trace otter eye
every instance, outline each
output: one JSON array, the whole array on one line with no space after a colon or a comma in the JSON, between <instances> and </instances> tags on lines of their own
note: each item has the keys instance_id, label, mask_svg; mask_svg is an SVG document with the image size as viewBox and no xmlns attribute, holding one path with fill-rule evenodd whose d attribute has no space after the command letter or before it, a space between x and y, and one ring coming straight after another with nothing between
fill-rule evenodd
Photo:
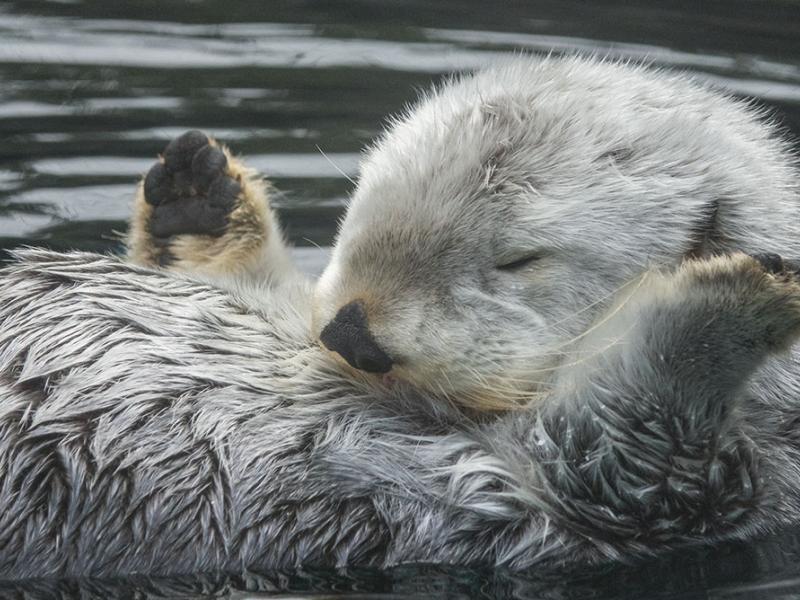
<instances>
[{"instance_id":1,"label":"otter eye","mask_svg":"<svg viewBox=\"0 0 800 600\"><path fill-rule=\"evenodd\" d=\"M541 254L530 254L496 266L497 270L508 271L513 271L520 270L541 259Z\"/></svg>"}]
</instances>

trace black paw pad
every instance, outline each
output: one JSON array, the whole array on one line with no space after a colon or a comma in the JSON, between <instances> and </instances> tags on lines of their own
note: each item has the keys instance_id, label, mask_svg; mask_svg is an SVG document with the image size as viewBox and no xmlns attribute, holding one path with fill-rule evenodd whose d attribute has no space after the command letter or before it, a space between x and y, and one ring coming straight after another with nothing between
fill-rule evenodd
<instances>
[{"instance_id":1,"label":"black paw pad","mask_svg":"<svg viewBox=\"0 0 800 600\"><path fill-rule=\"evenodd\" d=\"M210 186L208 190L208 200L211 205L230 210L234 207L237 198L241 192L241 187L239 183L231 178L222 176L216 179Z\"/></svg>"},{"instance_id":2,"label":"black paw pad","mask_svg":"<svg viewBox=\"0 0 800 600\"><path fill-rule=\"evenodd\" d=\"M144 181L144 192L147 202L155 206L160 204L169 200L172 194L172 180L163 164L157 162L148 172Z\"/></svg>"},{"instance_id":3,"label":"black paw pad","mask_svg":"<svg viewBox=\"0 0 800 600\"><path fill-rule=\"evenodd\" d=\"M786 265L783 259L780 255L772 253L761 253L752 255L752 258L759 262L766 271L772 274L780 274L786 272Z\"/></svg>"},{"instance_id":4,"label":"black paw pad","mask_svg":"<svg viewBox=\"0 0 800 600\"><path fill-rule=\"evenodd\" d=\"M205 134L197 130L192 130L171 141L166 147L163 153L164 162L167 168L172 173L187 169L191 166L193 158L198 151L209 144L209 140Z\"/></svg>"},{"instance_id":5,"label":"black paw pad","mask_svg":"<svg viewBox=\"0 0 800 600\"><path fill-rule=\"evenodd\" d=\"M192 179L197 188L201 191L206 191L215 179L222 175L227 165L227 159L222 151L217 148L210 146L205 146L196 152L192 160L191 167Z\"/></svg>"},{"instance_id":6,"label":"black paw pad","mask_svg":"<svg viewBox=\"0 0 800 600\"><path fill-rule=\"evenodd\" d=\"M183 202L165 204L157 207L154 211L150 225L150 233L157 238L164 238L176 235L190 234L219 236L223 234L228 223L229 208L212 205L203 198L196 197Z\"/></svg>"},{"instance_id":7,"label":"black paw pad","mask_svg":"<svg viewBox=\"0 0 800 600\"><path fill-rule=\"evenodd\" d=\"M190 131L169 143L163 154L163 161L155 164L145 176L144 185L145 200L154 207L148 228L154 237L165 238L176 235L189 234L218 236L224 234L230 212L235 208L237 200L242 191L240 183L226 174L228 162L224 152L211 144L204 133L197 131Z\"/></svg>"}]
</instances>

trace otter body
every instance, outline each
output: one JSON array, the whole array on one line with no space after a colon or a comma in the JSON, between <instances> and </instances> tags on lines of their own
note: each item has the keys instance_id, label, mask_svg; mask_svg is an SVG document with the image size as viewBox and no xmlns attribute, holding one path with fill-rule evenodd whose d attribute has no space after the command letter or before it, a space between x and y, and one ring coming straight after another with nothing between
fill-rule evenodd
<instances>
[{"instance_id":1,"label":"otter body","mask_svg":"<svg viewBox=\"0 0 800 600\"><path fill-rule=\"evenodd\" d=\"M441 88L395 124L368 156L330 265L317 285L291 268L263 186L233 155L195 131L172 142L138 189L128 259L26 250L0 278L0 578L149 574L305 566L386 566L410 561L518 567L636 558L686 544L745 538L800 521L800 357L791 349L800 331L800 288L794 264L779 257L797 258L798 179L785 144L749 107L678 77L592 60L521 58Z\"/></svg>"}]
</instances>

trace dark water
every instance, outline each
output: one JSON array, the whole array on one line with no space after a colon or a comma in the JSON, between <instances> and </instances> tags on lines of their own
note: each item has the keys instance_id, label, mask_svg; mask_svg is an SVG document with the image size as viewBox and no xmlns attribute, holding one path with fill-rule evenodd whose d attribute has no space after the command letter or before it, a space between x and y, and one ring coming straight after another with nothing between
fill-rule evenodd
<instances>
[{"instance_id":1,"label":"dark water","mask_svg":"<svg viewBox=\"0 0 800 600\"><path fill-rule=\"evenodd\" d=\"M134 576L122 579L93 580L0 582L0 598L35 600L77 598L84 600L229 598L236 600L332 598L354 598L364 600L455 598L554 600L784 600L800 598L800 534L789 533L756 543L705 550L683 551L645 563L587 571L579 569L568 572L515 572L426 565L407 565L384 571L360 569L325 570L307 569L290 572L219 574L197 574L153 578Z\"/></svg>"},{"instance_id":2,"label":"dark water","mask_svg":"<svg viewBox=\"0 0 800 600\"><path fill-rule=\"evenodd\" d=\"M694 72L737 93L760 98L796 136L800 133L800 1L701 1L632 3L628 2L395 0L342 2L223 0L185 2L169 1L64 0L49 2L0 2L0 251L22 244L118 251L135 180L169 139L190 127L206 130L248 157L251 164L269 176L279 191L274 201L304 264L318 270L329 246L351 184L343 174L356 177L359 151L378 133L387 115L397 111L443 73L481 66L502 53L520 49L537 52L583 50L651 60L657 64ZM84 597L257 597L233 589L287 594L352 593L360 597L415 596L574 598L800 598L800 533L710 553L683 553L644 565L590 573L525 574L407 567L386 572L313 572L177 578L171 580L110 582L29 582L24 588L0 587L1 597L57 597L82 590Z\"/></svg>"}]
</instances>

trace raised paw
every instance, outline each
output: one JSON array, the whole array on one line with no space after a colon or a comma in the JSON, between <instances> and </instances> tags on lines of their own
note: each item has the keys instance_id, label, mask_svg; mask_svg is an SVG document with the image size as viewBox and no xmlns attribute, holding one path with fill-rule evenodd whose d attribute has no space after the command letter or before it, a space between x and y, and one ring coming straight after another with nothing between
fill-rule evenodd
<instances>
[{"instance_id":1,"label":"raised paw","mask_svg":"<svg viewBox=\"0 0 800 600\"><path fill-rule=\"evenodd\" d=\"M152 235L158 238L164 238L176 235L189 234L219 236L224 234L231 213L243 189L236 178L226 171L228 161L223 151L209 143L209 139L200 131L190 131L169 143L162 155L162 159L151 168L144 179L144 198L153 208L148 225Z\"/></svg>"},{"instance_id":2,"label":"raised paw","mask_svg":"<svg viewBox=\"0 0 800 600\"><path fill-rule=\"evenodd\" d=\"M728 328L731 338L741 338L755 347L762 345L770 349L780 349L791 345L800 334L800 281L797 262L787 260L776 254L764 253L755 255L737 254L690 262L685 264L670 283L672 288L693 305L696 311L714 314L713 326L717 328L724 326Z\"/></svg>"},{"instance_id":3,"label":"raised paw","mask_svg":"<svg viewBox=\"0 0 800 600\"><path fill-rule=\"evenodd\" d=\"M268 248L282 260L282 243L268 205L265 184L261 178L202 132L196 130L187 132L169 143L158 160L145 175L138 191L128 239L129 255L133 261L142 264L215 274L234 274L238 271L253 270L256 264L270 259L266 254Z\"/></svg>"}]
</instances>

